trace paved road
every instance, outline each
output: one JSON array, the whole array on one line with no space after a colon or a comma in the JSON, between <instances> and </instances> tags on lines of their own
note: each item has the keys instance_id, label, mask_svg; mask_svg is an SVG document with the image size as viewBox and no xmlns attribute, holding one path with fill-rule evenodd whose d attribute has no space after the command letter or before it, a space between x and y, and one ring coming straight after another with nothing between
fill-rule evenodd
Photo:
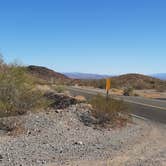
<instances>
[{"instance_id":1,"label":"paved road","mask_svg":"<svg viewBox=\"0 0 166 166\"><path fill-rule=\"evenodd\" d=\"M113 98L122 100L127 103L128 103L130 109L132 113L132 114L136 115L152 120L163 123L166 123L166 102L165 100L161 100L149 99L141 97L123 96L110 95L113 97ZM105 95L104 91L103 90L99 90L87 88L71 87L67 87L68 90L74 95L82 95L88 98L91 98L95 95L99 93L103 95Z\"/></svg>"}]
</instances>

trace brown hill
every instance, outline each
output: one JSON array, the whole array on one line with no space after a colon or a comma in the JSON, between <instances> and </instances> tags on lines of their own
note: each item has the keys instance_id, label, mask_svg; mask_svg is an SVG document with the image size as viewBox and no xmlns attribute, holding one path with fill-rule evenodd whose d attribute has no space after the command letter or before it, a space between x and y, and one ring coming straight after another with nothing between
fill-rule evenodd
<instances>
[{"instance_id":1,"label":"brown hill","mask_svg":"<svg viewBox=\"0 0 166 166\"><path fill-rule=\"evenodd\" d=\"M112 80L116 86L121 87L132 87L136 89L157 89L161 88L166 89L166 81L165 81L151 77L145 75L137 74L124 74L126 75L122 75L117 77L113 77Z\"/></svg>"},{"instance_id":2,"label":"brown hill","mask_svg":"<svg viewBox=\"0 0 166 166\"><path fill-rule=\"evenodd\" d=\"M43 80L48 81L66 81L70 79L66 76L60 73L56 72L53 70L49 69L45 67L39 66L34 66L32 65L27 67L27 71L34 76Z\"/></svg>"},{"instance_id":3,"label":"brown hill","mask_svg":"<svg viewBox=\"0 0 166 166\"><path fill-rule=\"evenodd\" d=\"M165 81L151 77L139 74L126 74L124 75L113 77L111 79L112 88L120 88L133 87L135 89L153 89L162 90L166 90L166 81ZM105 83L106 83L105 79L100 79L102 80L83 80L81 81L81 85L89 86L93 86L97 88L105 88Z\"/></svg>"},{"instance_id":4,"label":"brown hill","mask_svg":"<svg viewBox=\"0 0 166 166\"><path fill-rule=\"evenodd\" d=\"M165 81L148 76L139 74L127 74L123 75L114 77L111 78L112 82L112 88L121 88L132 87L135 89L149 89L166 90L166 81ZM105 79L97 80L87 80L71 79L64 75L60 73L54 71L45 67L39 66L32 66L32 65L27 67L28 72L34 76L43 80L50 82L50 81L53 82L64 84L73 85L75 84L87 86L93 86L99 88L105 88Z\"/></svg>"}]
</instances>

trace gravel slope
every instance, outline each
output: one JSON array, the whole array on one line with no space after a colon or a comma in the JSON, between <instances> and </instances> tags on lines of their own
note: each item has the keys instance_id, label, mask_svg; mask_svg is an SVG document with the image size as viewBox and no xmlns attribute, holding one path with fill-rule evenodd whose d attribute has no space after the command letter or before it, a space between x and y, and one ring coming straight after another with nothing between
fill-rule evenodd
<instances>
[{"instance_id":1,"label":"gravel slope","mask_svg":"<svg viewBox=\"0 0 166 166\"><path fill-rule=\"evenodd\" d=\"M166 134L166 125L154 123L149 121L136 120L132 123L123 128L110 130L99 130L89 126L85 126L80 120L80 116L81 114L89 111L89 107L85 104L79 104L70 107L62 111L57 111L53 110L49 112L42 112L35 114L30 113L25 116L14 118L17 123L18 120L21 128L23 128L22 133L18 135L12 136L5 134L0 134L0 166L41 166L45 165L47 166L70 165L74 166L79 165L79 166L86 165L84 166L93 165L111 165L116 166L120 165L133 166L166 166L166 146L165 142Z\"/></svg>"}]
</instances>

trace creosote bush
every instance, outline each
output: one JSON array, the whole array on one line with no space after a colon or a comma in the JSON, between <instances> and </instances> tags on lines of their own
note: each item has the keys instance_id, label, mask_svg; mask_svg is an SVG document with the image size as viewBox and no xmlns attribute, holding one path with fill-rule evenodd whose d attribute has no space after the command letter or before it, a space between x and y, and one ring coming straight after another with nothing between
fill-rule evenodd
<instances>
[{"instance_id":1,"label":"creosote bush","mask_svg":"<svg viewBox=\"0 0 166 166\"><path fill-rule=\"evenodd\" d=\"M54 88L57 93L63 93L65 91L65 87L62 85L56 85L55 88Z\"/></svg>"},{"instance_id":2,"label":"creosote bush","mask_svg":"<svg viewBox=\"0 0 166 166\"><path fill-rule=\"evenodd\" d=\"M0 61L0 116L7 116L12 115L23 114L28 111L31 110L35 110L39 108L47 107L47 103L46 99L44 99L43 95L40 91L36 91L35 88L35 82L34 78L27 74L27 73L24 67L21 67L15 64L8 65L4 63L2 59Z\"/></svg>"},{"instance_id":3,"label":"creosote bush","mask_svg":"<svg viewBox=\"0 0 166 166\"><path fill-rule=\"evenodd\" d=\"M126 96L130 96L134 95L133 91L135 90L131 87L128 87L124 89L124 91L123 95Z\"/></svg>"},{"instance_id":4,"label":"creosote bush","mask_svg":"<svg viewBox=\"0 0 166 166\"><path fill-rule=\"evenodd\" d=\"M109 98L106 100L105 96L97 95L90 101L90 103L92 106L93 107L92 112L92 116L94 116L97 120L97 124L101 125L110 124L116 125L117 121L119 121L123 123L126 122L130 118L129 113L127 105L123 103L123 101L116 100Z\"/></svg>"}]
</instances>

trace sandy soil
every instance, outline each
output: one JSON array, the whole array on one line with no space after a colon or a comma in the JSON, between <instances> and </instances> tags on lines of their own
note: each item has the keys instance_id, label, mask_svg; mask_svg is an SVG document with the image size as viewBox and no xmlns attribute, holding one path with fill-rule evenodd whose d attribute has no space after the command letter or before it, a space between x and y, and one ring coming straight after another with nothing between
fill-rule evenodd
<instances>
[{"instance_id":1,"label":"sandy soil","mask_svg":"<svg viewBox=\"0 0 166 166\"><path fill-rule=\"evenodd\" d=\"M166 99L166 92L159 92L155 90L135 90L135 93L139 95L140 96L148 98L157 98Z\"/></svg>"}]
</instances>

